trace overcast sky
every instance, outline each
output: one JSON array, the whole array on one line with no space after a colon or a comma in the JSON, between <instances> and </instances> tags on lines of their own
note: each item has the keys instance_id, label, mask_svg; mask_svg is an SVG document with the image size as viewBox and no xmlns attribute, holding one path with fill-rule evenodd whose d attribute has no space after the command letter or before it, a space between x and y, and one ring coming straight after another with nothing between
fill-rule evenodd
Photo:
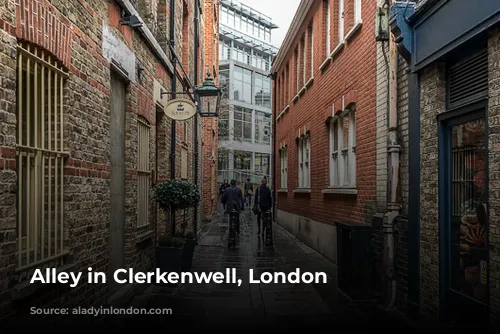
<instances>
[{"instance_id":1,"label":"overcast sky","mask_svg":"<svg viewBox=\"0 0 500 334\"><path fill-rule=\"evenodd\" d=\"M273 30L271 34L272 36L272 44L279 48L286 34L300 2L300 0L241 0L239 1L270 17L272 20L279 28Z\"/></svg>"}]
</instances>

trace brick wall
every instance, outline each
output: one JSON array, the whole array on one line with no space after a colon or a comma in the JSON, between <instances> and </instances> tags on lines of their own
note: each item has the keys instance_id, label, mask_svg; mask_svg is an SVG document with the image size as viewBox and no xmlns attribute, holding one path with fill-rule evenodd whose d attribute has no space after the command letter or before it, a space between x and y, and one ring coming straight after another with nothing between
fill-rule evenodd
<instances>
[{"instance_id":1,"label":"brick wall","mask_svg":"<svg viewBox=\"0 0 500 334\"><path fill-rule=\"evenodd\" d=\"M218 167L218 123L216 118L204 118L203 123L204 130L203 135L203 192L202 196L203 200L202 207L204 217L210 217L215 213L217 206L217 194L218 187L217 183ZM201 79L204 80L208 70L214 77L218 72L213 70L218 68L219 44L218 28L219 24L218 20L219 16L220 4L220 0L205 0L204 15L204 20L206 28L204 38L204 58L203 71ZM207 27L213 27L214 24L217 27L215 35L213 29ZM218 84L218 77L215 77L216 84Z\"/></svg>"},{"instance_id":2,"label":"brick wall","mask_svg":"<svg viewBox=\"0 0 500 334\"><path fill-rule=\"evenodd\" d=\"M328 224L340 221L371 222L371 218L375 211L376 193L376 66L376 46L374 35L376 2L364 2L362 10L363 23L359 30L348 40L341 51L335 55L329 65L320 70L320 66L325 60L325 39L323 35L326 25L323 19L323 7L318 0L313 6L283 62L277 72L279 78L282 74L288 61L290 65L290 100L296 93L296 82L293 75L295 67L294 51L309 23L313 20L314 42L314 82L296 102L286 100L278 108L278 113L288 104L291 109L277 121L277 142L288 145L288 192L278 194L278 209L314 220ZM350 102L356 102L357 164L357 195L325 195L321 191L329 186L329 137L326 122L331 115L333 103L337 109L341 109L342 101L346 107ZM291 192L298 187L298 167L296 137L303 132L304 127L310 132L311 144L311 194L295 194ZM333 11L331 27L338 27L336 7ZM337 41L336 34L332 33L332 51ZM277 101L283 101L283 89L278 92ZM346 20L345 27L346 35L351 27ZM277 175L277 183L280 184L280 175ZM347 17L353 12L346 12ZM278 157L280 152L274 152Z\"/></svg>"},{"instance_id":3,"label":"brick wall","mask_svg":"<svg viewBox=\"0 0 500 334\"><path fill-rule=\"evenodd\" d=\"M109 263L109 225L112 213L110 209L110 112L110 61L103 56L103 23L110 27L111 31L135 56L135 65L140 64L143 70L127 87L126 96L125 154L126 176L125 264L138 270L147 270L154 266L154 248L157 230L163 231L166 217L158 213L151 191L149 216L150 225L139 231L137 227L138 116L146 119L151 126L150 167L156 170L160 182L170 178L170 120L156 111L153 95L153 79L158 80L169 91L171 74L160 62L138 32L124 25L119 25L120 10L115 3L106 1L88 1L86 7L79 1L16 0L4 2L0 7L0 69L3 74L0 84L0 123L3 129L0 134L0 250L0 317L23 314L32 305L85 306L104 303L109 294L106 285L79 286L72 289L56 285L45 286L20 301L12 302L12 292L20 289L30 275L29 271L17 272L16 221L16 111L16 39L22 38L51 52L70 73L64 87L64 128L66 145L69 155L64 164L64 245L68 252L63 263L75 272L90 267L95 271L106 271ZM151 0L135 4L148 26L159 36L168 36L168 2ZM188 172L189 180L193 181L193 119L177 124L176 172L180 178L180 144L186 144L189 150ZM184 0L176 1L176 32L182 23ZM188 41L193 44L194 20L190 10ZM137 236L152 230L152 236L138 243ZM194 58L189 56L188 72L192 76ZM177 33L178 48L182 49L182 37ZM187 127L187 137L183 137L183 126ZM187 8L192 8L194 0L187 2ZM43 31L48 38L41 38ZM183 88L178 81L178 90ZM192 53L192 46L186 48ZM45 26L49 19L52 24ZM55 263L46 263L49 267Z\"/></svg>"}]
</instances>

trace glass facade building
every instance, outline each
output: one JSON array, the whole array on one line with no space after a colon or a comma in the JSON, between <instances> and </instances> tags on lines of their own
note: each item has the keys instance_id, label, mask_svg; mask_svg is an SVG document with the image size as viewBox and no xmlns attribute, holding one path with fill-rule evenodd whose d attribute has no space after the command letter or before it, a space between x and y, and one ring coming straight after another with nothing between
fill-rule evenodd
<instances>
[{"instance_id":1,"label":"glass facade building","mask_svg":"<svg viewBox=\"0 0 500 334\"><path fill-rule=\"evenodd\" d=\"M272 60L279 49L271 45L271 32L275 27L270 18L245 5L235 1L227 0L222 0L220 11L219 77L219 83L223 90L223 98L219 120L219 155L218 159L219 181L235 179L241 184L249 177L253 183L259 183L263 176L267 176L270 182L272 145L272 82L269 76Z\"/></svg>"}]
</instances>

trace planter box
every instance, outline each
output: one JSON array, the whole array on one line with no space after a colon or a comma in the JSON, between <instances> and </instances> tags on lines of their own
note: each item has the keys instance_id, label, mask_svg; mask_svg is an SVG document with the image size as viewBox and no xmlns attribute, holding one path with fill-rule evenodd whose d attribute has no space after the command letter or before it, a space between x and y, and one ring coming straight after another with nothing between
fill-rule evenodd
<instances>
[{"instance_id":1,"label":"planter box","mask_svg":"<svg viewBox=\"0 0 500 334\"><path fill-rule=\"evenodd\" d=\"M181 264L181 261L184 249L182 248L165 247L157 246L155 250L156 260L156 267L159 268L162 273L167 272L179 272Z\"/></svg>"},{"instance_id":2,"label":"planter box","mask_svg":"<svg viewBox=\"0 0 500 334\"><path fill-rule=\"evenodd\" d=\"M192 238L194 239L186 239L186 243L184 247L181 262L181 269L184 273L185 272L191 271L192 265L192 261L196 244L196 239Z\"/></svg>"}]
</instances>

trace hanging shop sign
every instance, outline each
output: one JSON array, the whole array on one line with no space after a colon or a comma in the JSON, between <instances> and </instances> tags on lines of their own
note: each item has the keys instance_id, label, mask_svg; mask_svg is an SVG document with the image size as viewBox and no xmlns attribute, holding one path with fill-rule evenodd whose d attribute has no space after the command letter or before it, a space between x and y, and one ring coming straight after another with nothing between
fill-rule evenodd
<instances>
[{"instance_id":1,"label":"hanging shop sign","mask_svg":"<svg viewBox=\"0 0 500 334\"><path fill-rule=\"evenodd\" d=\"M189 119L193 117L196 113L196 105L190 100L183 98L178 98L171 100L165 105L164 110L166 116L174 120L180 121L184 121Z\"/></svg>"}]
</instances>

